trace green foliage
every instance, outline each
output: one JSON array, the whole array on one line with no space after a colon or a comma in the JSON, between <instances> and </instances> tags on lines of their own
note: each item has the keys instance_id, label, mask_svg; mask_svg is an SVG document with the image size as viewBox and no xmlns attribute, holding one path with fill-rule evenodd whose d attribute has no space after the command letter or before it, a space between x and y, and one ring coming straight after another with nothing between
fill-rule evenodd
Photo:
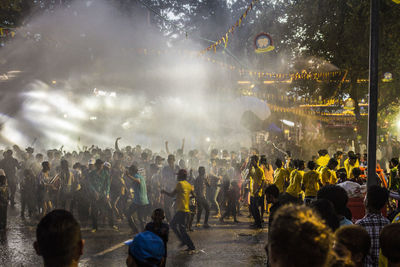
<instances>
[{"instance_id":1,"label":"green foliage","mask_svg":"<svg viewBox=\"0 0 400 267\"><path fill-rule=\"evenodd\" d=\"M324 1L302 0L282 0L279 5L282 19L280 24L282 41L281 45L291 56L291 60L295 71L300 71L304 69L308 71L317 71L314 64L308 66L304 61L311 58L326 62L319 65L321 71L340 69L349 71L347 78L350 82L344 83L340 86L334 82L321 84L309 81L299 81L293 84L291 90L298 95L317 98L321 96L325 98L332 97L340 98L348 95L356 101L356 115L358 115L358 102L362 99L367 97L368 89L368 83L357 83L357 79L367 79L369 67L369 19L370 11L369 0L352 0L346 1L336 0ZM400 46L398 42L400 38L400 8L390 1L380 1L380 30L379 77L383 78L383 72L392 72L394 79L391 83L379 83L380 90L379 109L383 110L398 102L399 98L396 90L400 85L400 60L398 56L400 52Z\"/></svg>"}]
</instances>

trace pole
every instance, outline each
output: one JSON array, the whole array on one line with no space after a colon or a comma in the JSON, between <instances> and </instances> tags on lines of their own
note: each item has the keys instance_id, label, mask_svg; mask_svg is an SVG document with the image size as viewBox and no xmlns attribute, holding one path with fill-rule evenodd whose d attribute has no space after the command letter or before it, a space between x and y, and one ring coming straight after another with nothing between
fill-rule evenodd
<instances>
[{"instance_id":1,"label":"pole","mask_svg":"<svg viewBox=\"0 0 400 267\"><path fill-rule=\"evenodd\" d=\"M376 156L377 134L377 118L378 96L378 54L379 32L379 0L370 0L370 49L369 60L370 58L369 67L369 99L368 122L368 167L367 188L372 185L377 185L376 170Z\"/></svg>"}]
</instances>

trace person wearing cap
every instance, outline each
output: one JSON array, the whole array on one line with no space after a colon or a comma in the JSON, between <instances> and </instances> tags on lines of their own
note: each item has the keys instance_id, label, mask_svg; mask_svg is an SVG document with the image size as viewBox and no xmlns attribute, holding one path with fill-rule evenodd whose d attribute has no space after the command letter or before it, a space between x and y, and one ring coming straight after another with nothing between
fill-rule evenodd
<instances>
[{"instance_id":1,"label":"person wearing cap","mask_svg":"<svg viewBox=\"0 0 400 267\"><path fill-rule=\"evenodd\" d=\"M104 169L104 162L98 158L95 163L95 169L90 172L88 178L89 186L92 197L92 201L91 206L92 210L91 214L92 218L92 232L96 232L98 228L98 218L100 210L105 210L108 214L109 224L112 229L118 230L118 228L114 225L112 208L110 202L110 176L109 172Z\"/></svg>"},{"instance_id":2,"label":"person wearing cap","mask_svg":"<svg viewBox=\"0 0 400 267\"><path fill-rule=\"evenodd\" d=\"M126 173L128 180L133 182L134 197L130 206L127 211L126 215L130 228L136 233L142 231L144 228L144 222L146 215L146 210L149 204L147 193L146 181L143 176L138 173L138 169L135 165L131 165Z\"/></svg>"},{"instance_id":3,"label":"person wearing cap","mask_svg":"<svg viewBox=\"0 0 400 267\"><path fill-rule=\"evenodd\" d=\"M0 169L0 230L2 230L6 229L7 221L7 217L8 199L8 189L6 177L5 173L3 169Z\"/></svg>"},{"instance_id":4,"label":"person wearing cap","mask_svg":"<svg viewBox=\"0 0 400 267\"><path fill-rule=\"evenodd\" d=\"M186 230L186 223L190 215L189 202L191 194L194 196L194 192L193 188L191 184L187 182L187 170L181 169L177 174L177 178L178 182L174 191L172 192L168 192L164 190L161 190L161 193L166 195L170 197L176 197L176 212L173 218L170 223L172 229L180 240L182 244L188 246L187 251L192 251L196 249L193 243Z\"/></svg>"},{"instance_id":5,"label":"person wearing cap","mask_svg":"<svg viewBox=\"0 0 400 267\"><path fill-rule=\"evenodd\" d=\"M125 242L126 245L128 245L128 256L126 260L126 265L129 267L154 267L163 266L165 252L164 243L160 237L153 233L149 231L145 231L136 235L133 240Z\"/></svg>"},{"instance_id":6,"label":"person wearing cap","mask_svg":"<svg viewBox=\"0 0 400 267\"><path fill-rule=\"evenodd\" d=\"M179 165L178 167L175 163L175 156L171 154L168 157L167 161L168 165L164 166L161 172L161 181L162 189L167 191L171 191L174 190L176 183L176 177L175 179L176 174L179 170ZM166 217L168 221L171 221L172 216L171 211L172 203L173 205L173 200L170 198L164 198L164 209Z\"/></svg>"}]
</instances>

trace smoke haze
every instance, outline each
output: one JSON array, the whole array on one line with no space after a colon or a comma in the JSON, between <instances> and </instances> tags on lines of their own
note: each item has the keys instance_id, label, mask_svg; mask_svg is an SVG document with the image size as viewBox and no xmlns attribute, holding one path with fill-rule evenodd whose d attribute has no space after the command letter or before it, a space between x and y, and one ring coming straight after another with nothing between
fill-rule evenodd
<instances>
[{"instance_id":1,"label":"smoke haze","mask_svg":"<svg viewBox=\"0 0 400 267\"><path fill-rule=\"evenodd\" d=\"M230 71L216 66L186 50L197 51L203 48L188 39L172 46L161 35L138 16L125 17L115 8L100 1L76 1L72 6L32 18L27 25L19 30L19 35L0 50L0 73L7 74L7 79L1 82L1 102L2 144L33 145L38 148L58 147L62 145L69 149L76 149L77 145L96 145L111 147L116 137L122 137L121 145L141 144L154 149L161 149L166 140L170 141L172 149L179 146L184 137L189 148L206 145L206 138L224 147L244 145L250 145L249 132L239 124L243 111L258 108L263 120L270 115L266 105L260 101L248 98L237 99L234 94L219 93L218 89L232 87L229 83Z\"/></svg>"}]
</instances>

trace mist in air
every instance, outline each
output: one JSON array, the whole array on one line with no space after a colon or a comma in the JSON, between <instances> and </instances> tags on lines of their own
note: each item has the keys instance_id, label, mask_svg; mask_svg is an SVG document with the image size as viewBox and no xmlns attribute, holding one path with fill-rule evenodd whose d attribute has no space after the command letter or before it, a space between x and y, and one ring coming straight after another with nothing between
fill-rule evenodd
<instances>
[{"instance_id":1,"label":"mist in air","mask_svg":"<svg viewBox=\"0 0 400 267\"><path fill-rule=\"evenodd\" d=\"M139 144L154 149L162 149L165 141L169 141L171 149L179 146L184 137L189 148L213 144L220 147L230 147L250 144L250 133L239 123L243 112L255 108L263 120L270 115L265 102L236 96L234 86L231 82L232 71L220 67L197 55L202 48L189 38L172 44L147 22L141 14L126 17L115 8L100 1L76 1L68 8L60 9L34 17L23 27L18 30L18 35L0 50L0 72L7 75L7 80L0 81L1 93L1 142L5 145L33 146L38 149L58 147L62 145L71 150L94 144L104 147L112 147L116 137L122 137L121 145ZM221 88L231 88L221 93Z\"/></svg>"}]
</instances>

